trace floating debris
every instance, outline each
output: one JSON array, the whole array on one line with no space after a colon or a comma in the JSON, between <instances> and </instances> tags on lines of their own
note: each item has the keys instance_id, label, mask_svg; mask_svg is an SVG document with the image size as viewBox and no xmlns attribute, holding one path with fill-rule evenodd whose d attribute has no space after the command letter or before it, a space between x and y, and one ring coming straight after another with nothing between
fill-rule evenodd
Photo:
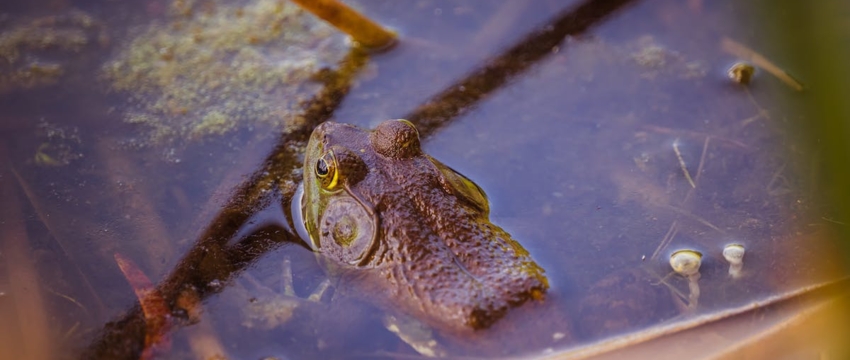
<instances>
[{"instance_id":1,"label":"floating debris","mask_svg":"<svg viewBox=\"0 0 850 360\"><path fill-rule=\"evenodd\" d=\"M730 263L729 274L732 278L738 278L742 275L743 260L745 253L745 249L743 245L737 244L728 244L724 249L722 253L725 259Z\"/></svg>"},{"instance_id":2,"label":"floating debris","mask_svg":"<svg viewBox=\"0 0 850 360\"><path fill-rule=\"evenodd\" d=\"M754 77L755 70L754 66L746 62L737 62L730 67L727 71L727 76L735 82L742 85L747 85L751 82L753 75Z\"/></svg>"}]
</instances>

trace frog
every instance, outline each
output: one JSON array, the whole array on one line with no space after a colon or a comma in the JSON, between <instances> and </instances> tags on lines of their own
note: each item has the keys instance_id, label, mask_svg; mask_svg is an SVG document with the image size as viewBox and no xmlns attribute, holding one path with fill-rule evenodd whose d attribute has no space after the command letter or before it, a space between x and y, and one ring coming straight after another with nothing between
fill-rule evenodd
<instances>
[{"instance_id":1,"label":"frog","mask_svg":"<svg viewBox=\"0 0 850 360\"><path fill-rule=\"evenodd\" d=\"M380 308L414 319L442 333L467 334L491 327L511 310L527 303L543 303L549 284L544 269L535 262L528 251L506 231L489 220L489 199L481 187L464 175L423 152L418 131L412 123L404 119L385 120L370 131L350 124L327 121L316 127L309 138L304 158L301 206L301 221L308 236L307 242L329 277L360 289L359 293Z\"/></svg>"}]
</instances>

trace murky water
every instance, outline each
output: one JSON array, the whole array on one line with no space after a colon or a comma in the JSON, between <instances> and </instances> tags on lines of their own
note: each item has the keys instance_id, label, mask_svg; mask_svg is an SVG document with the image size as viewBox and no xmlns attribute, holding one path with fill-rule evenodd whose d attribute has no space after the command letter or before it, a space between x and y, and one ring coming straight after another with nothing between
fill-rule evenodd
<instances>
[{"instance_id":1,"label":"murky water","mask_svg":"<svg viewBox=\"0 0 850 360\"><path fill-rule=\"evenodd\" d=\"M810 166L813 156L786 126L802 117L803 95L761 69L750 86L734 85L724 72L741 57L723 46L725 40L745 44L792 73L801 72L764 33L753 30L754 11L735 1L613 1L604 6L570 1L523 2L438 1L358 3L359 10L399 32L401 42L388 52L367 56L352 54L344 37L308 17L284 31L289 5L272 1L219 2L151 0L129 4L107 2L56 2L0 8L0 151L3 215L0 260L0 321L0 358L137 358L155 343L154 357L183 358L225 354L231 358L408 357L418 353L385 327L386 311L349 295L358 291L338 282L317 301L305 300L326 278L309 249L295 235L288 216L306 136L314 124L327 118L370 128L385 119L408 117L422 127L424 150L477 182L490 196L491 219L515 236L546 271L551 287L545 301L515 309L493 327L465 340L434 332L433 338L453 355L484 356L553 353L621 334L666 325L761 301L771 296L842 276L828 239L833 223L814 200L817 169ZM168 327L154 340L135 289L153 285L168 308ZM669 256L682 248L702 253L697 304L686 277L670 275ZM722 249L733 242L746 248L742 274L732 279ZM510 53L521 43L549 45L534 56ZM143 276L131 276L118 262L129 258ZM288 293L285 271L291 269L295 297ZM300 29L309 34L282 38ZM308 109L312 99L324 105Z\"/></svg>"}]
</instances>

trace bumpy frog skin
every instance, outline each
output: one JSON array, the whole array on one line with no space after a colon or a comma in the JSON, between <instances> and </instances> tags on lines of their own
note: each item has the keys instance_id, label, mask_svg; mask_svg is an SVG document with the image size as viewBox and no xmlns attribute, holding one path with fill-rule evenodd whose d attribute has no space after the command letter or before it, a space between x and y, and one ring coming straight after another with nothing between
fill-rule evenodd
<instances>
[{"instance_id":1,"label":"bumpy frog skin","mask_svg":"<svg viewBox=\"0 0 850 360\"><path fill-rule=\"evenodd\" d=\"M323 123L314 130L307 146L304 169L303 217L312 246L332 276L345 281L353 281L371 301L409 314L439 329L461 332L488 327L512 308L532 299L541 299L549 286L542 269L532 260L527 251L506 232L489 221L489 205L484 192L472 181L421 151L417 129L407 120L387 120L370 132L350 125L329 122Z\"/></svg>"}]
</instances>

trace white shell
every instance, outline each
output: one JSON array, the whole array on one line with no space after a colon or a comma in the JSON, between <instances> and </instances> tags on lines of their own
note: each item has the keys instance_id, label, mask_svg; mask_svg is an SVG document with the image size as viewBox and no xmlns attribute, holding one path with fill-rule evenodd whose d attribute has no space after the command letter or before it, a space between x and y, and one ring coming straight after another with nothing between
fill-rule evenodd
<instances>
[{"instance_id":1,"label":"white shell","mask_svg":"<svg viewBox=\"0 0 850 360\"><path fill-rule=\"evenodd\" d=\"M743 245L737 244L729 244L724 248L723 253L724 258L731 264L735 265L743 263L743 258L745 254L745 249Z\"/></svg>"},{"instance_id":2,"label":"white shell","mask_svg":"<svg viewBox=\"0 0 850 360\"><path fill-rule=\"evenodd\" d=\"M702 255L700 252L693 250L678 250L671 255L670 260L670 264L674 271L679 274L685 276L691 276L699 273L699 269L701 264L701 259Z\"/></svg>"}]
</instances>

